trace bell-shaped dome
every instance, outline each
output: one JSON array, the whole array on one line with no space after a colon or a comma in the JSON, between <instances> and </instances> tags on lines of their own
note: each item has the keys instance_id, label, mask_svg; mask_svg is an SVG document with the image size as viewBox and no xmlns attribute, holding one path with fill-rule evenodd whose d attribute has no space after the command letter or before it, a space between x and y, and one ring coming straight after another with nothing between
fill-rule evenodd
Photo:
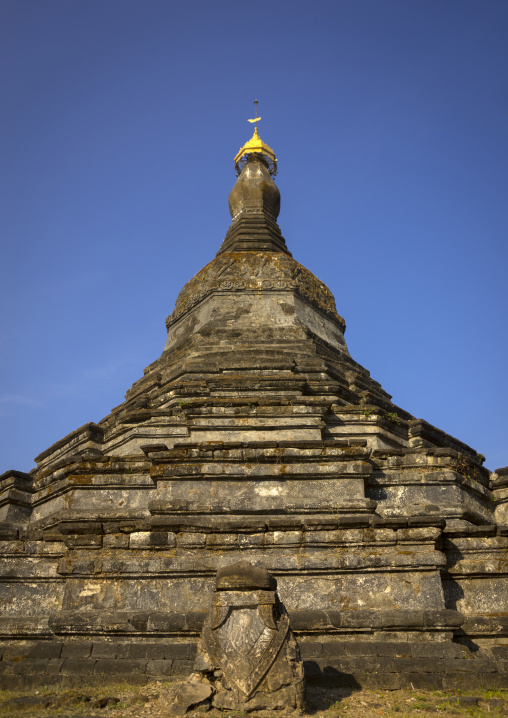
<instances>
[{"instance_id":1,"label":"bell-shaped dome","mask_svg":"<svg viewBox=\"0 0 508 718\"><path fill-rule=\"evenodd\" d=\"M243 212L266 212L276 221L280 211L280 192L271 177L265 163L255 156L249 156L248 160L229 196L229 208L233 221Z\"/></svg>"},{"instance_id":2,"label":"bell-shaped dome","mask_svg":"<svg viewBox=\"0 0 508 718\"><path fill-rule=\"evenodd\" d=\"M271 176L267 162L260 153L248 154L242 170L229 196L229 208L233 220L220 249L219 253L235 251L275 251L290 254L277 222L277 218L280 210L280 193Z\"/></svg>"}]
</instances>

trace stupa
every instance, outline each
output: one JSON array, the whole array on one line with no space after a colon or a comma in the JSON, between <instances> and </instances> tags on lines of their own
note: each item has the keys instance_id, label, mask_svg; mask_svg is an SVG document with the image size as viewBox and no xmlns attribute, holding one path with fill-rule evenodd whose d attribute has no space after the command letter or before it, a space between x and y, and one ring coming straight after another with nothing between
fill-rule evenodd
<instances>
[{"instance_id":1,"label":"stupa","mask_svg":"<svg viewBox=\"0 0 508 718\"><path fill-rule=\"evenodd\" d=\"M275 153L261 140L257 129L235 158L238 178L228 199L232 222L215 258L184 286L167 321L167 340L163 353L128 391L124 402L98 423L87 423L40 454L31 473L9 471L0 477L0 549L2 553L0 679L3 688L62 682L68 685L119 678L139 682L190 671L218 569L246 560L274 575L302 650L307 680L329 680L342 685L396 687L507 686L508 636L508 467L490 474L475 450L392 403L390 395L350 356L344 337L345 325L329 289L292 257L277 223L281 197L273 179L278 167Z\"/></svg>"}]
</instances>

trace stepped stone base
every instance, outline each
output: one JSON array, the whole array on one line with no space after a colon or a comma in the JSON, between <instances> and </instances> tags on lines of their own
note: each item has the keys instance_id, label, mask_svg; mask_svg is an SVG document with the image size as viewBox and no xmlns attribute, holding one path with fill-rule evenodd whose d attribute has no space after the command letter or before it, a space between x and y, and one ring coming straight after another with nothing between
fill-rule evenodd
<instances>
[{"instance_id":1,"label":"stepped stone base","mask_svg":"<svg viewBox=\"0 0 508 718\"><path fill-rule=\"evenodd\" d=\"M356 636L334 640L330 634L303 635L296 631L304 664L306 681L332 686L394 690L404 688L438 690L445 689L506 689L508 685L508 644L492 643L473 652L466 646L446 640L445 633L433 636L433 640L421 640L426 637L414 633L392 632L389 637L378 633L369 638ZM15 690L34 687L57 685L79 687L124 681L131 684L143 684L149 681L187 676L192 671L198 638L177 641L168 639L119 641L90 636L78 641L62 641L47 640L0 643L0 688Z\"/></svg>"}]
</instances>

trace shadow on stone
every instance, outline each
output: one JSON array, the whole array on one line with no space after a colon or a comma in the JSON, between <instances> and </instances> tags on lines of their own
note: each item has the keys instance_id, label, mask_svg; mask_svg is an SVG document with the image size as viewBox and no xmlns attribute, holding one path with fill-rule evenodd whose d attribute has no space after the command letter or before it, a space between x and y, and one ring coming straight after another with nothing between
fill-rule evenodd
<instances>
[{"instance_id":1,"label":"shadow on stone","mask_svg":"<svg viewBox=\"0 0 508 718\"><path fill-rule=\"evenodd\" d=\"M459 644L464 646L468 648L468 650L472 653L478 652L480 650L480 646L471 639L469 635L465 633L462 629L457 629L455 633L455 639Z\"/></svg>"},{"instance_id":2,"label":"shadow on stone","mask_svg":"<svg viewBox=\"0 0 508 718\"><path fill-rule=\"evenodd\" d=\"M446 609L458 610L458 604L460 600L464 599L464 593L463 586L453 578L449 578L443 583L445 599L445 605ZM454 640L468 648L473 653L477 652L480 648L461 627L455 630ZM463 553L455 549L453 553L453 558L448 556L449 565L451 566L461 560L465 559Z\"/></svg>"},{"instance_id":3,"label":"shadow on stone","mask_svg":"<svg viewBox=\"0 0 508 718\"><path fill-rule=\"evenodd\" d=\"M361 690L361 686L356 679L354 675L342 672L331 666L325 666L322 670L316 661L305 661L304 666L305 680L308 685L317 685L330 688L335 688L346 689L349 691L348 695L355 690Z\"/></svg>"},{"instance_id":4,"label":"shadow on stone","mask_svg":"<svg viewBox=\"0 0 508 718\"><path fill-rule=\"evenodd\" d=\"M361 690L361 686L352 674L342 672L331 666L325 666L322 671L320 667L315 661L304 661L305 681L307 686L306 697L306 712L311 715L328 710L332 705L340 702L355 692Z\"/></svg>"}]
</instances>

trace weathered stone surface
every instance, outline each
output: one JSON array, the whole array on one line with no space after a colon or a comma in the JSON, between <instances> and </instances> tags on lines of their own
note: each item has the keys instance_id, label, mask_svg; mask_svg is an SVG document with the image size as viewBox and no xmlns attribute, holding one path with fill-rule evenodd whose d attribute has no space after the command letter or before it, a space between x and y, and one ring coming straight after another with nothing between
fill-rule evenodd
<instances>
[{"instance_id":1,"label":"weathered stone surface","mask_svg":"<svg viewBox=\"0 0 508 718\"><path fill-rule=\"evenodd\" d=\"M184 715L189 709L202 703L208 699L212 694L213 690L211 685L200 682L191 682L189 681L180 685L176 693L174 701L171 705L169 710L172 715Z\"/></svg>"},{"instance_id":2,"label":"weathered stone surface","mask_svg":"<svg viewBox=\"0 0 508 718\"><path fill-rule=\"evenodd\" d=\"M508 467L490 473L472 448L400 408L364 368L351 359L344 337L345 324L327 287L291 257L277 223L279 193L260 157L252 156L231 195L232 224L217 256L183 287L167 323L167 342L163 353L128 391L124 402L98 423L85 424L39 455L33 473L10 471L0 476L0 638L8 647L0 661L1 675L34 681L34 661L47 661L42 676L72 684L80 660L88 676L97 676L95 660L105 674L126 661L134 661L129 680L188 672L218 570L243 560L264 568L277 578L279 593L299 637L319 645L331 644L329 658L355 657L351 639L360 635L368 658L374 655L368 642L375 637L377 656L392 656L395 644L422 645L411 652L412 659L436 658L434 670L451 680L464 672L445 667L459 645L483 650L486 659L497 661L498 673L482 668L491 686L505 673L502 657L489 650L508 640ZM407 685L402 662L395 673L382 665L375 680L388 686ZM335 675L316 646L307 656L320 680ZM351 662L350 671L368 681L368 673ZM429 675L409 672L416 688ZM8 652L20 650L16 671Z\"/></svg>"}]
</instances>

